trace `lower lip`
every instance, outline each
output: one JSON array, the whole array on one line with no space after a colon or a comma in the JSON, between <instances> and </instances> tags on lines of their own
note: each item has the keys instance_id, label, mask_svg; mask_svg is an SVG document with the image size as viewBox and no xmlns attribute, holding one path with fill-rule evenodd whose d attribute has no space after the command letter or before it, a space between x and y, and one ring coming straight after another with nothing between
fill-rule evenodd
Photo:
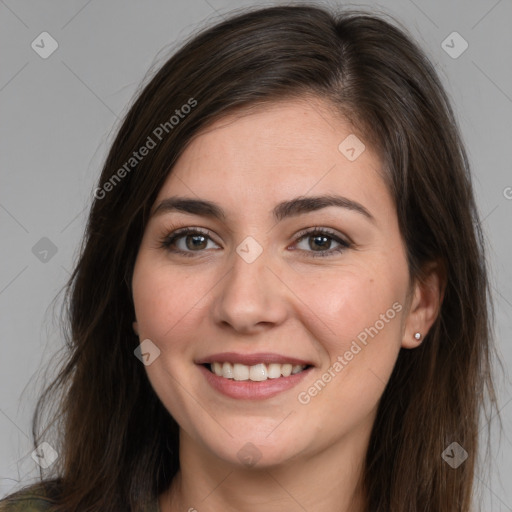
<instances>
[{"instance_id":1,"label":"lower lip","mask_svg":"<svg viewBox=\"0 0 512 512\"><path fill-rule=\"evenodd\" d=\"M200 364L199 368L210 385L217 391L231 398L252 400L265 399L270 398L297 385L310 371L312 367L287 377L282 377L275 379L268 379L264 381L255 382L250 380L244 381L237 381L233 379L228 379L218 376Z\"/></svg>"}]
</instances>

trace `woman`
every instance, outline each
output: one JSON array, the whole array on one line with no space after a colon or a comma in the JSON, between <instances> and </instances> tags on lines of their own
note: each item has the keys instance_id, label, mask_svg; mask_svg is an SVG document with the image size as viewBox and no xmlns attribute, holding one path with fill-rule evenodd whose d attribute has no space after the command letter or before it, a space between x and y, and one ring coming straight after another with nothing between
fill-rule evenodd
<instances>
[{"instance_id":1,"label":"woman","mask_svg":"<svg viewBox=\"0 0 512 512\"><path fill-rule=\"evenodd\" d=\"M478 441L478 421L485 395L495 405L490 369L491 354L488 289L481 232L474 201L467 159L447 98L430 63L404 32L382 18L358 12L331 13L314 5L258 9L231 18L195 36L160 69L130 109L113 144L95 192L81 256L69 283L70 359L37 405L34 428L50 394L62 389L60 437L50 443L59 455L40 485L10 496L0 510L39 510L70 511L209 511L230 510L391 512L470 511ZM48 438L38 434L36 448Z\"/></svg>"}]
</instances>

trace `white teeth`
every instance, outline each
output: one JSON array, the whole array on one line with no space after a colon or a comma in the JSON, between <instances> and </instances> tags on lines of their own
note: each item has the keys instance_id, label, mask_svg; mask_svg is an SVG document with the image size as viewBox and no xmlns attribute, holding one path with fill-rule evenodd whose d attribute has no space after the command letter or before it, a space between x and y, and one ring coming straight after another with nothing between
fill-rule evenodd
<instances>
[{"instance_id":1,"label":"white teeth","mask_svg":"<svg viewBox=\"0 0 512 512\"><path fill-rule=\"evenodd\" d=\"M291 375L292 369L292 364L283 364L281 367L281 372L282 376L287 377Z\"/></svg>"},{"instance_id":2,"label":"white teeth","mask_svg":"<svg viewBox=\"0 0 512 512\"><path fill-rule=\"evenodd\" d=\"M215 362L210 365L212 372L218 376L239 381L245 381L249 380L257 382L289 376L300 372L306 368L306 365L293 365L289 363L284 364L272 363L267 365L262 363L250 366L237 363L233 364L226 362L223 363Z\"/></svg>"},{"instance_id":3,"label":"white teeth","mask_svg":"<svg viewBox=\"0 0 512 512\"><path fill-rule=\"evenodd\" d=\"M249 379L249 376L250 370L248 366L241 364L235 363L233 366L233 374L234 380L240 381Z\"/></svg>"},{"instance_id":4,"label":"white teeth","mask_svg":"<svg viewBox=\"0 0 512 512\"><path fill-rule=\"evenodd\" d=\"M281 377L281 364L272 363L268 365L268 371L267 369L268 378L273 379Z\"/></svg>"},{"instance_id":5,"label":"white teeth","mask_svg":"<svg viewBox=\"0 0 512 512\"><path fill-rule=\"evenodd\" d=\"M263 364L256 364L258 365L251 366L250 369L249 377L251 381L262 381L267 380L267 369L265 365Z\"/></svg>"},{"instance_id":6,"label":"white teeth","mask_svg":"<svg viewBox=\"0 0 512 512\"><path fill-rule=\"evenodd\" d=\"M226 378L234 378L233 367L232 363L226 362L222 365L222 368L221 373L214 372L219 376L223 376Z\"/></svg>"},{"instance_id":7,"label":"white teeth","mask_svg":"<svg viewBox=\"0 0 512 512\"><path fill-rule=\"evenodd\" d=\"M300 372L303 368L303 366L301 365L293 365L291 372L291 374L295 374Z\"/></svg>"}]
</instances>

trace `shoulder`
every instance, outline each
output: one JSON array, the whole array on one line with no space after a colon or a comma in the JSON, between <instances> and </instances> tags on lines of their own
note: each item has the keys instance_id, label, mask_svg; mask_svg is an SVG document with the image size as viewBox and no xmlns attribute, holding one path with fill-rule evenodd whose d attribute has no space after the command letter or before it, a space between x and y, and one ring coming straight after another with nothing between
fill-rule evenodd
<instances>
[{"instance_id":1,"label":"shoulder","mask_svg":"<svg viewBox=\"0 0 512 512\"><path fill-rule=\"evenodd\" d=\"M54 503L51 490L43 484L37 483L24 488L9 495L0 500L0 512L41 512L46 511L50 512L52 503Z\"/></svg>"},{"instance_id":2,"label":"shoulder","mask_svg":"<svg viewBox=\"0 0 512 512\"><path fill-rule=\"evenodd\" d=\"M0 499L0 512L52 512L52 506L56 503L61 490L61 482L58 480L51 480L34 484L27 486ZM144 508L144 512L160 512L158 498L156 498Z\"/></svg>"}]
</instances>

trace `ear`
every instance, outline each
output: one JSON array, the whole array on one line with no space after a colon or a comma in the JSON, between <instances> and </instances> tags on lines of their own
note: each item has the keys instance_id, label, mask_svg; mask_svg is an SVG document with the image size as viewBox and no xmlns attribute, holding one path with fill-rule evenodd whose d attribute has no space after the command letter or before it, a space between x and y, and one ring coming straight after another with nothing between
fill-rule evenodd
<instances>
[{"instance_id":1,"label":"ear","mask_svg":"<svg viewBox=\"0 0 512 512\"><path fill-rule=\"evenodd\" d=\"M405 322L402 341L402 347L410 349L419 346L427 334L432 325L438 316L444 295L445 285L445 274L443 265L439 262L432 262L424 267L421 277L416 280L413 286L412 295L408 312ZM420 333L420 339L415 338L416 333Z\"/></svg>"},{"instance_id":2,"label":"ear","mask_svg":"<svg viewBox=\"0 0 512 512\"><path fill-rule=\"evenodd\" d=\"M132 324L133 329L134 333L138 336L139 335L138 328L138 324L135 320Z\"/></svg>"}]
</instances>

